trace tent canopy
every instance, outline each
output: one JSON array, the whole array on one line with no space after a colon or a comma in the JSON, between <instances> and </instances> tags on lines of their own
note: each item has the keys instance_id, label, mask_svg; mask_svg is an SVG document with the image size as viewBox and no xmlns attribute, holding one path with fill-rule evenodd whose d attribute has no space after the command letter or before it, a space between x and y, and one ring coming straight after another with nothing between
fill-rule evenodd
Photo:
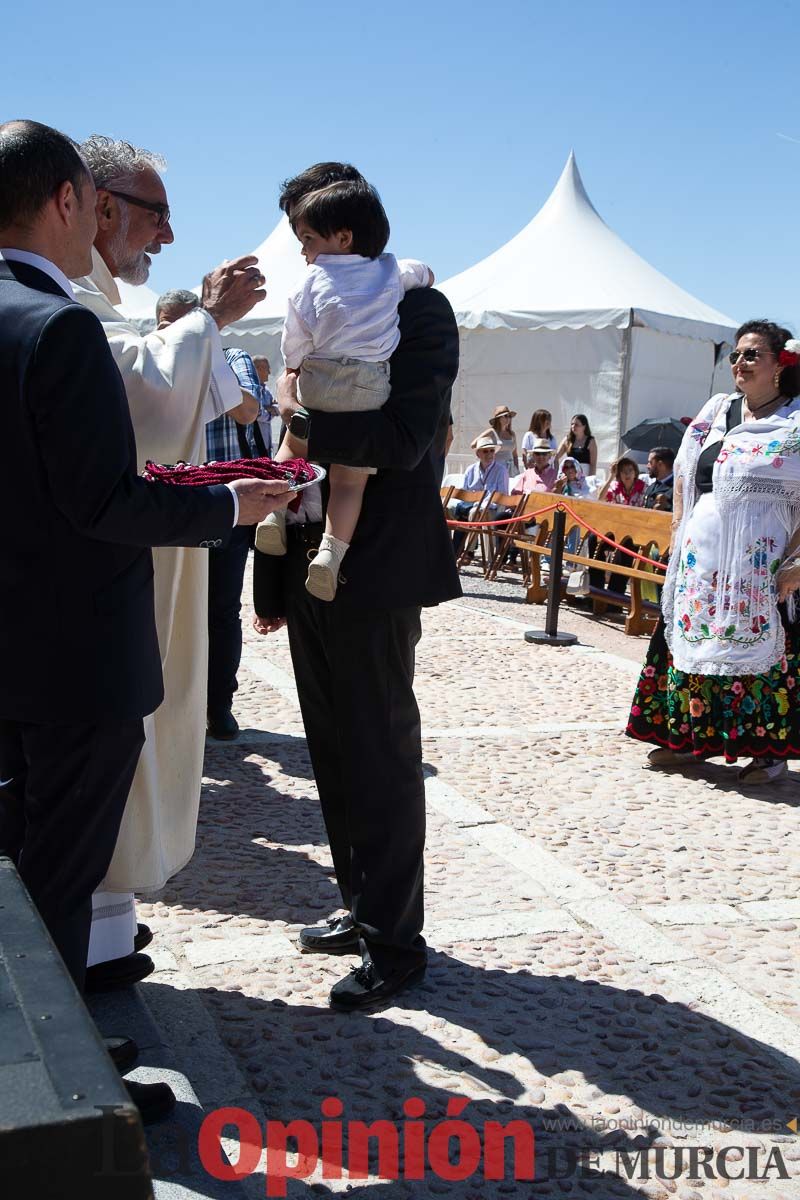
<instances>
[{"instance_id":1,"label":"tent canopy","mask_svg":"<svg viewBox=\"0 0 800 1200\"><path fill-rule=\"evenodd\" d=\"M725 373L720 368L722 345L731 341L736 322L685 291L645 261L604 223L589 199L572 152L555 187L541 210L520 233L491 255L440 285L454 307L460 330L461 366L451 400L456 436L448 461L450 469L461 469L474 458L469 442L484 428L495 404L506 404L518 413L517 430L526 428L534 408L550 410L557 439L565 433L572 413L587 413L603 467L619 454L621 432L647 417L694 415Z\"/></svg>"},{"instance_id":2,"label":"tent canopy","mask_svg":"<svg viewBox=\"0 0 800 1200\"><path fill-rule=\"evenodd\" d=\"M133 286L118 279L116 281L121 300L119 309L125 318L135 321L155 320L155 306L159 295L146 285Z\"/></svg>"},{"instance_id":3,"label":"tent canopy","mask_svg":"<svg viewBox=\"0 0 800 1200\"><path fill-rule=\"evenodd\" d=\"M606 225L590 202L572 151L551 196L531 222L505 245L469 269L448 279L440 288L450 300L462 328L546 329L627 327L633 310L633 324L672 333L719 342L727 339L736 323L685 291L645 261Z\"/></svg>"}]
</instances>

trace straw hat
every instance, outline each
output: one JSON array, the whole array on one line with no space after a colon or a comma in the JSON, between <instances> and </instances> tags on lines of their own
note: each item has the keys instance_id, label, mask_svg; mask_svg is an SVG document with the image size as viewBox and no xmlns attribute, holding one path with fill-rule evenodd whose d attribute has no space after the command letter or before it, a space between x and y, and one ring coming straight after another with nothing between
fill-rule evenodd
<instances>
[{"instance_id":1,"label":"straw hat","mask_svg":"<svg viewBox=\"0 0 800 1200\"><path fill-rule=\"evenodd\" d=\"M492 422L502 416L506 416L513 418L517 415L516 411L511 410L508 406L496 406L490 419Z\"/></svg>"},{"instance_id":2,"label":"straw hat","mask_svg":"<svg viewBox=\"0 0 800 1200\"><path fill-rule=\"evenodd\" d=\"M549 441L544 438L537 438L534 443L531 449L531 453L546 453L552 456L554 453L553 449Z\"/></svg>"},{"instance_id":3,"label":"straw hat","mask_svg":"<svg viewBox=\"0 0 800 1200\"><path fill-rule=\"evenodd\" d=\"M476 451L478 450L487 448L495 450L497 449L497 443L489 436L478 437L473 444Z\"/></svg>"}]
</instances>

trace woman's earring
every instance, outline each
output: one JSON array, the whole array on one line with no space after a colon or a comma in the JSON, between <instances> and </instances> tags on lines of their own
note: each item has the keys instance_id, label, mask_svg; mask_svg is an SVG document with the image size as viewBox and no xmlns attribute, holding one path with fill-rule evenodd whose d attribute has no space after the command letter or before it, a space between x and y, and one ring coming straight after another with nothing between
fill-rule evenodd
<instances>
[{"instance_id":1,"label":"woman's earring","mask_svg":"<svg viewBox=\"0 0 800 1200\"><path fill-rule=\"evenodd\" d=\"M775 389L779 389L781 376L782 373L780 369L777 369L774 375L773 381Z\"/></svg>"}]
</instances>

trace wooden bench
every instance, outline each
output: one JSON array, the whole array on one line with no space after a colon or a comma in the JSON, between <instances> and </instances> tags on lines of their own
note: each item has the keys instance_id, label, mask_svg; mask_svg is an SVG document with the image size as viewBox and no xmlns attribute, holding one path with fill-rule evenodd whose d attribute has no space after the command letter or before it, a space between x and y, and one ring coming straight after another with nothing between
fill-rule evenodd
<instances>
[{"instance_id":1,"label":"wooden bench","mask_svg":"<svg viewBox=\"0 0 800 1200\"><path fill-rule=\"evenodd\" d=\"M594 611L601 614L610 603L627 611L625 634L635 635L651 632L659 614L659 605L642 597L642 584L653 586L663 581L663 573L615 551L599 539L593 554L581 552L590 527L616 542L650 558L665 556L669 548L671 533L671 514L662 512L563 496L563 501L575 515L566 514L564 561L570 569L582 567L608 573L630 582L630 594L624 595L590 585ZM520 532L511 540L523 553L523 577L527 585L527 603L544 603L549 588L542 582L541 560L551 556L552 513L544 513L535 535ZM531 523L537 523L536 513L549 508L562 497L547 493L538 493L528 497L525 511L531 515ZM578 550L567 550L570 531L579 530ZM562 580L562 598L567 581Z\"/></svg>"}]
</instances>

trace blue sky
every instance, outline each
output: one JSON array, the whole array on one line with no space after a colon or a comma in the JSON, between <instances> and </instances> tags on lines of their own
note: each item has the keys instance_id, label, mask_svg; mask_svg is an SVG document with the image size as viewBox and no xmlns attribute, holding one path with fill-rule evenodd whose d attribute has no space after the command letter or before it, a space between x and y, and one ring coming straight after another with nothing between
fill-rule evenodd
<instances>
[{"instance_id":1,"label":"blue sky","mask_svg":"<svg viewBox=\"0 0 800 1200\"><path fill-rule=\"evenodd\" d=\"M155 290L194 284L217 261L254 248L274 226L279 181L319 158L349 158L380 188L393 227L392 249L430 261L440 280L474 263L513 236L539 210L573 147L590 197L605 220L645 258L695 295L735 318L767 315L800 327L800 106L797 81L800 58L800 7L795 3L630 3L497 0L479 5L451 0L318 3L194 3L67 5L45 0L4 13L4 65L0 83L0 115L28 116L54 124L80 139L93 131L126 138L165 155L176 242L157 259L150 281Z\"/></svg>"}]
</instances>

